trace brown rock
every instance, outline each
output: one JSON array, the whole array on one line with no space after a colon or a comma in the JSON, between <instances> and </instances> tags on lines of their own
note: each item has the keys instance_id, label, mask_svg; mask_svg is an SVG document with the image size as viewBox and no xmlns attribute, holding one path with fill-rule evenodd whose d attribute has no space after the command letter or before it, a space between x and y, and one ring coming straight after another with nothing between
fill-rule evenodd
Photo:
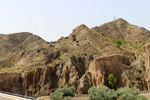
<instances>
[{"instance_id":1,"label":"brown rock","mask_svg":"<svg viewBox=\"0 0 150 100\"><path fill-rule=\"evenodd\" d=\"M78 86L77 91L78 94L87 94L88 93L88 89L93 86L92 81L92 76L90 72L85 73L83 76L82 76L78 82Z\"/></svg>"},{"instance_id":2,"label":"brown rock","mask_svg":"<svg viewBox=\"0 0 150 100\"><path fill-rule=\"evenodd\" d=\"M61 65L58 71L58 73L61 73L59 74L58 87L70 86L74 86L76 90L77 88L77 83L79 79L84 73L84 62L83 60L85 59L78 57L80 58L76 58L77 57L73 56L69 58L68 61L62 64Z\"/></svg>"},{"instance_id":3,"label":"brown rock","mask_svg":"<svg viewBox=\"0 0 150 100\"><path fill-rule=\"evenodd\" d=\"M107 77L111 74L115 75L116 76L118 81L118 85L120 86L122 82L121 79L122 79L121 76L124 70L125 70L124 65L130 65L130 63L129 58L125 57L126 56L117 55L113 55L111 56L101 57L93 60L90 65L89 68L89 72L91 73L92 77L92 82L94 86L104 85L108 86L107 79Z\"/></svg>"}]
</instances>

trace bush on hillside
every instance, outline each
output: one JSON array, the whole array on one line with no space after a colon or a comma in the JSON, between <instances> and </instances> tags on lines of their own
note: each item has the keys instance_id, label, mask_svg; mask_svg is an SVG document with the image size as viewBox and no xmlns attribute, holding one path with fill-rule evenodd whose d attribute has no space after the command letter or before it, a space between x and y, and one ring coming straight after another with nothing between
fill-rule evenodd
<instances>
[{"instance_id":1,"label":"bush on hillside","mask_svg":"<svg viewBox=\"0 0 150 100\"><path fill-rule=\"evenodd\" d=\"M116 91L119 97L120 96L124 94L128 94L129 93L134 95L137 96L140 94L140 89L139 89L135 87L131 88L126 87L124 88L120 88Z\"/></svg>"},{"instance_id":2,"label":"bush on hillside","mask_svg":"<svg viewBox=\"0 0 150 100\"><path fill-rule=\"evenodd\" d=\"M63 93L51 93L50 96L50 100L62 100L63 98Z\"/></svg>"},{"instance_id":3,"label":"bush on hillside","mask_svg":"<svg viewBox=\"0 0 150 100\"><path fill-rule=\"evenodd\" d=\"M119 45L123 44L122 43L120 40L116 40L115 43Z\"/></svg>"},{"instance_id":4,"label":"bush on hillside","mask_svg":"<svg viewBox=\"0 0 150 100\"><path fill-rule=\"evenodd\" d=\"M60 88L55 91L55 92L50 94L50 99L53 100L63 100L59 98L61 98L69 96L73 97L74 95L74 88L72 87L66 88L68 87L63 87L65 88Z\"/></svg>"},{"instance_id":5,"label":"bush on hillside","mask_svg":"<svg viewBox=\"0 0 150 100\"><path fill-rule=\"evenodd\" d=\"M70 95L69 97L66 97L62 100L71 100L71 99Z\"/></svg>"},{"instance_id":6,"label":"bush on hillside","mask_svg":"<svg viewBox=\"0 0 150 100\"><path fill-rule=\"evenodd\" d=\"M126 88L128 87L124 88L121 88L115 91L112 89L106 88L108 87L102 86L104 87L97 87L99 88L95 87L91 87L88 92L89 94L89 100L118 100L116 99L123 100L147 100L147 98L141 95L140 94L140 90L135 87L131 88Z\"/></svg>"},{"instance_id":7,"label":"bush on hillside","mask_svg":"<svg viewBox=\"0 0 150 100\"><path fill-rule=\"evenodd\" d=\"M121 48L120 47L122 44L121 40L112 40L112 43L115 43L117 48Z\"/></svg>"},{"instance_id":8,"label":"bush on hillside","mask_svg":"<svg viewBox=\"0 0 150 100\"><path fill-rule=\"evenodd\" d=\"M126 88L121 88L116 91L117 93L118 99L121 100L146 100L141 98L145 98L143 96L139 96L140 92L140 89L139 89L135 87L131 88L125 87Z\"/></svg>"},{"instance_id":9,"label":"bush on hillside","mask_svg":"<svg viewBox=\"0 0 150 100\"><path fill-rule=\"evenodd\" d=\"M146 100L148 99L144 96L140 95L138 95L136 99L137 100Z\"/></svg>"},{"instance_id":10,"label":"bush on hillside","mask_svg":"<svg viewBox=\"0 0 150 100\"><path fill-rule=\"evenodd\" d=\"M104 86L102 87L97 87L99 88L95 87L91 87L88 92L90 100L116 100L117 99L117 95L115 91L111 89L107 88L109 87Z\"/></svg>"}]
</instances>

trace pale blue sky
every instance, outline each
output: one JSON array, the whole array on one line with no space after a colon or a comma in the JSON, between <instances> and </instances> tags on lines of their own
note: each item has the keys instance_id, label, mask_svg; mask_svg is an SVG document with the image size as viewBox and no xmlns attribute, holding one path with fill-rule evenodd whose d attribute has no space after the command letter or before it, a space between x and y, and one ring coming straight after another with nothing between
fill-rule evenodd
<instances>
[{"instance_id":1,"label":"pale blue sky","mask_svg":"<svg viewBox=\"0 0 150 100\"><path fill-rule=\"evenodd\" d=\"M62 36L68 36L76 26L79 26L80 24L84 24L88 26L90 28L96 26L98 26L102 24L113 20L114 16L117 18L122 18L133 24L144 27L149 30L150 30L150 0L0 0L0 33L4 33L4 34L8 33L23 32L30 32L40 36L44 39L48 41L53 41L58 39Z\"/></svg>"}]
</instances>

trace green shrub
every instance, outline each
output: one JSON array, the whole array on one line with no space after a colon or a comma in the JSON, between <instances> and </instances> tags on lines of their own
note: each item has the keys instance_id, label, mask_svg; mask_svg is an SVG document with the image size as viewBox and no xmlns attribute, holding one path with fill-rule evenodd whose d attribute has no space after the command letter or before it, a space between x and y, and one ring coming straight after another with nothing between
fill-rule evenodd
<instances>
[{"instance_id":1,"label":"green shrub","mask_svg":"<svg viewBox=\"0 0 150 100\"><path fill-rule=\"evenodd\" d=\"M89 100L119 100L117 99L122 100L147 100L147 98L141 95L140 96L140 91L139 89L135 87L131 88L126 87L124 88L119 88L119 89L115 91L112 89L110 89L104 86L102 87L98 87L98 88L94 86L90 88L88 92L89 94Z\"/></svg>"},{"instance_id":2,"label":"green shrub","mask_svg":"<svg viewBox=\"0 0 150 100\"><path fill-rule=\"evenodd\" d=\"M148 99L144 96L140 95L138 95L135 100L146 100Z\"/></svg>"},{"instance_id":3,"label":"green shrub","mask_svg":"<svg viewBox=\"0 0 150 100\"><path fill-rule=\"evenodd\" d=\"M136 100L136 99L140 93L140 90L135 87L131 88L125 87L127 88L121 88L116 91L117 93L118 99L121 100Z\"/></svg>"},{"instance_id":4,"label":"green shrub","mask_svg":"<svg viewBox=\"0 0 150 100\"><path fill-rule=\"evenodd\" d=\"M131 93L126 93L124 94L118 97L120 98L117 99L122 100L147 100L147 98L141 95L135 95Z\"/></svg>"},{"instance_id":5,"label":"green shrub","mask_svg":"<svg viewBox=\"0 0 150 100\"><path fill-rule=\"evenodd\" d=\"M119 40L112 40L112 43L115 43L117 48L121 48L119 47L121 46L123 41Z\"/></svg>"},{"instance_id":6,"label":"green shrub","mask_svg":"<svg viewBox=\"0 0 150 100\"><path fill-rule=\"evenodd\" d=\"M115 43L115 40L110 41L113 43Z\"/></svg>"},{"instance_id":7,"label":"green shrub","mask_svg":"<svg viewBox=\"0 0 150 100\"><path fill-rule=\"evenodd\" d=\"M24 71L24 69L21 69L21 73L25 72Z\"/></svg>"},{"instance_id":8,"label":"green shrub","mask_svg":"<svg viewBox=\"0 0 150 100\"><path fill-rule=\"evenodd\" d=\"M62 100L63 98L63 93L59 92L61 93L51 93L50 96L50 100Z\"/></svg>"},{"instance_id":9,"label":"green shrub","mask_svg":"<svg viewBox=\"0 0 150 100\"><path fill-rule=\"evenodd\" d=\"M95 87L91 87L88 92L89 94L89 100L116 100L117 99L117 95L115 91L111 89L107 88L109 87L104 86L102 87L97 87L99 88Z\"/></svg>"},{"instance_id":10,"label":"green shrub","mask_svg":"<svg viewBox=\"0 0 150 100\"><path fill-rule=\"evenodd\" d=\"M142 42L140 43L142 44L137 47L140 48L144 46L146 42Z\"/></svg>"},{"instance_id":11,"label":"green shrub","mask_svg":"<svg viewBox=\"0 0 150 100\"><path fill-rule=\"evenodd\" d=\"M60 88L55 91L55 92L50 94L50 99L53 100L61 100L63 99L57 99L57 96L59 97L58 98L61 98L69 96L73 97L74 95L74 88L72 87L66 88L68 87L63 87L65 88ZM59 96L57 95L61 95Z\"/></svg>"},{"instance_id":12,"label":"green shrub","mask_svg":"<svg viewBox=\"0 0 150 100\"><path fill-rule=\"evenodd\" d=\"M110 74L107 79L110 87L112 89L116 89L117 82L117 78L112 74Z\"/></svg>"},{"instance_id":13,"label":"green shrub","mask_svg":"<svg viewBox=\"0 0 150 100\"><path fill-rule=\"evenodd\" d=\"M115 45L117 46L115 47L120 48L120 45L118 44Z\"/></svg>"},{"instance_id":14,"label":"green shrub","mask_svg":"<svg viewBox=\"0 0 150 100\"><path fill-rule=\"evenodd\" d=\"M119 97L118 99L121 100L135 100L136 98L136 96L130 93L126 94L124 94Z\"/></svg>"},{"instance_id":15,"label":"green shrub","mask_svg":"<svg viewBox=\"0 0 150 100\"><path fill-rule=\"evenodd\" d=\"M104 32L100 32L101 35L104 35Z\"/></svg>"},{"instance_id":16,"label":"green shrub","mask_svg":"<svg viewBox=\"0 0 150 100\"><path fill-rule=\"evenodd\" d=\"M122 43L120 40L116 40L115 43L119 45L123 44Z\"/></svg>"},{"instance_id":17,"label":"green shrub","mask_svg":"<svg viewBox=\"0 0 150 100\"><path fill-rule=\"evenodd\" d=\"M115 43L116 43L116 47L119 48L120 48L120 47L122 43L120 40L116 40Z\"/></svg>"},{"instance_id":18,"label":"green shrub","mask_svg":"<svg viewBox=\"0 0 150 100\"><path fill-rule=\"evenodd\" d=\"M63 93L63 97L68 96L69 96L73 97L74 95L74 88L72 87L66 88L68 87L64 87L64 88L57 89L56 92L62 92Z\"/></svg>"},{"instance_id":19,"label":"green shrub","mask_svg":"<svg viewBox=\"0 0 150 100\"><path fill-rule=\"evenodd\" d=\"M66 97L62 100L71 100L71 99L70 95L69 97Z\"/></svg>"},{"instance_id":20,"label":"green shrub","mask_svg":"<svg viewBox=\"0 0 150 100\"><path fill-rule=\"evenodd\" d=\"M47 42L45 43L49 44L51 43Z\"/></svg>"}]
</instances>

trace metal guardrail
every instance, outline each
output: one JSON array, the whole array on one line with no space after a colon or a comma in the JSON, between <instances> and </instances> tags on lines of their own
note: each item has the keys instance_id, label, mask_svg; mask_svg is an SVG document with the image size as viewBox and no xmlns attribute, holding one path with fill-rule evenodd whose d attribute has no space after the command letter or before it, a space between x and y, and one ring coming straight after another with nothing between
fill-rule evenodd
<instances>
[{"instance_id":1,"label":"metal guardrail","mask_svg":"<svg viewBox=\"0 0 150 100\"><path fill-rule=\"evenodd\" d=\"M11 93L2 91L0 91L0 93L2 93L10 95L16 96L28 99L33 100L38 100L36 98L27 96L22 95L18 94Z\"/></svg>"}]
</instances>

